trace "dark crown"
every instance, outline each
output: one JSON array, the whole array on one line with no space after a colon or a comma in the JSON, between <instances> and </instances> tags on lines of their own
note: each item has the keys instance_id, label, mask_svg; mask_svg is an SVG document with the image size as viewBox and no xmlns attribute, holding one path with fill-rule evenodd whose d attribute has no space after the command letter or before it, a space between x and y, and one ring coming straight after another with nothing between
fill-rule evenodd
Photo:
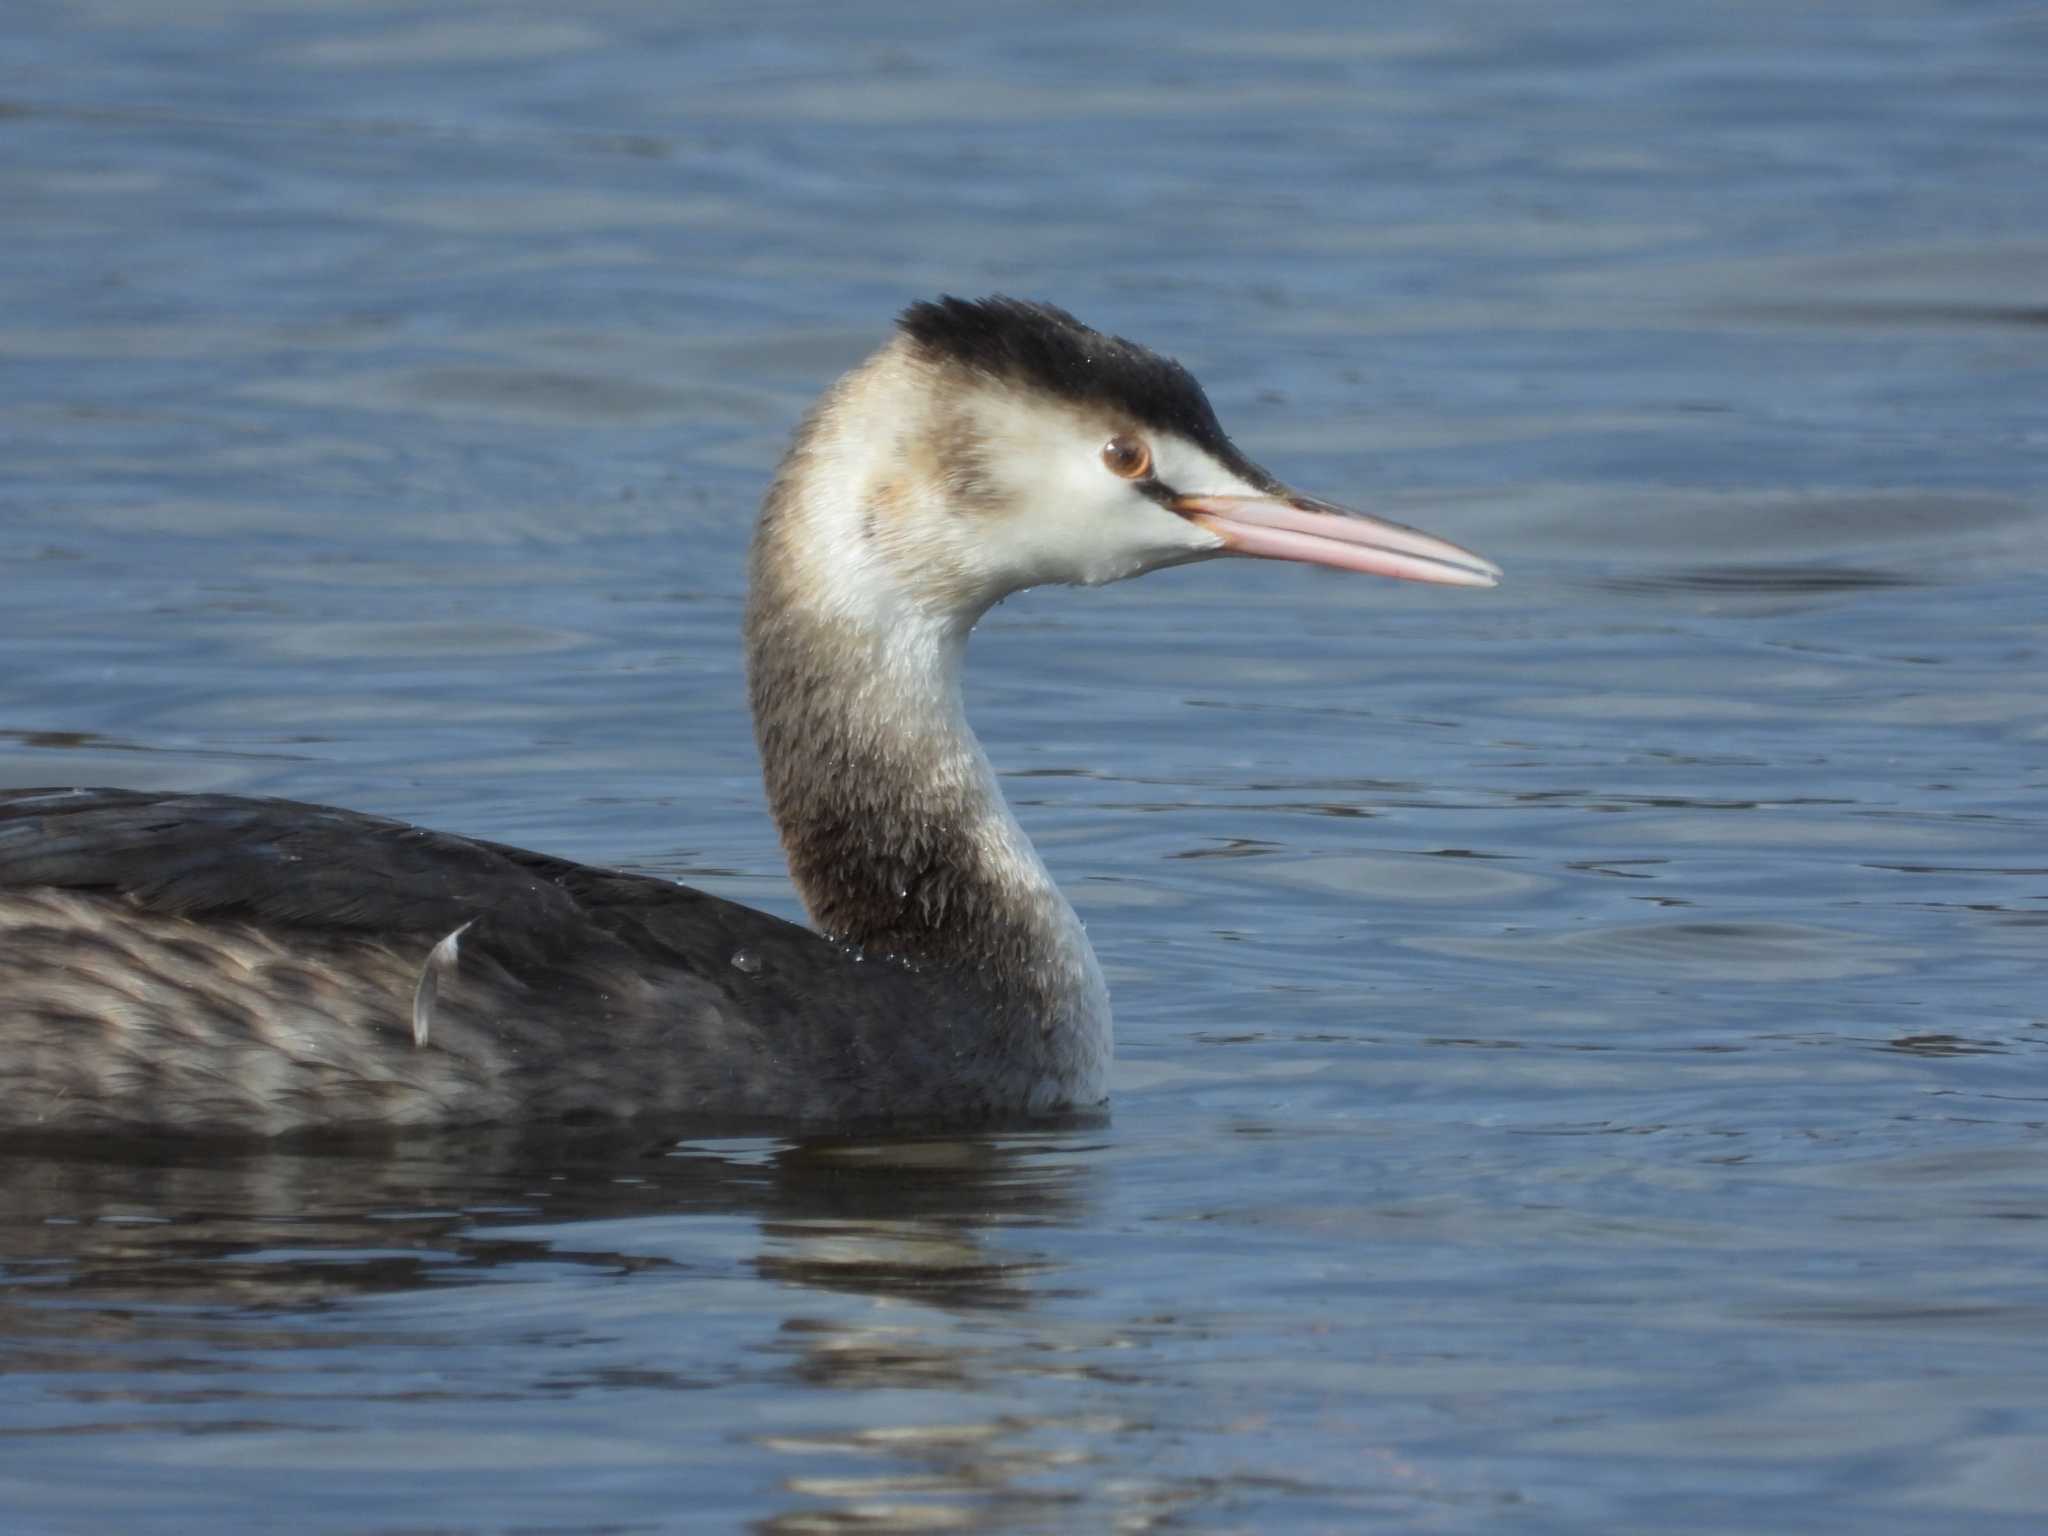
<instances>
[{"instance_id":1,"label":"dark crown","mask_svg":"<svg viewBox=\"0 0 2048 1536\"><path fill-rule=\"evenodd\" d=\"M1125 338L1098 332L1054 305L996 295L975 302L949 296L910 305L898 318L901 331L928 356L1085 405L1124 413L1139 425L1172 431L1210 451L1226 463L1266 478L1238 454L1225 435L1199 382L1179 363Z\"/></svg>"}]
</instances>

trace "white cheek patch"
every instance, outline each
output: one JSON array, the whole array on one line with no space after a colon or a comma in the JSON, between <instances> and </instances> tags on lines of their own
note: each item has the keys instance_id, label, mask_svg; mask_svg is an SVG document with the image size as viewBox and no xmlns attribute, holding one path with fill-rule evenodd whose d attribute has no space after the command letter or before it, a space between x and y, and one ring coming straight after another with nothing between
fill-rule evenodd
<instances>
[{"instance_id":1,"label":"white cheek patch","mask_svg":"<svg viewBox=\"0 0 2048 1536\"><path fill-rule=\"evenodd\" d=\"M1267 492L1235 474L1206 451L1176 436L1160 435L1152 440L1155 478L1182 495L1218 495L1261 496Z\"/></svg>"},{"instance_id":2,"label":"white cheek patch","mask_svg":"<svg viewBox=\"0 0 2048 1536\"><path fill-rule=\"evenodd\" d=\"M1068 409L1032 403L1009 413L1000 430L990 432L991 468L1010 489L1019 509L1001 530L989 530L1003 566L1019 586L1049 581L1097 586L1222 550L1224 539L1159 504L1140 483L1119 477L1104 464L1101 451L1115 431L1111 424L1089 420ZM1146 434L1153 457L1152 479L1180 493L1258 495L1258 491L1197 446L1172 436Z\"/></svg>"},{"instance_id":3,"label":"white cheek patch","mask_svg":"<svg viewBox=\"0 0 2048 1536\"><path fill-rule=\"evenodd\" d=\"M939 519L963 563L980 574L973 588L986 603L1010 591L1046 583L1098 585L1213 554L1225 547L1222 538L1159 504L1140 483L1118 476L1103 462L1103 448L1122 428L1115 420L1019 390L991 388L973 405L970 428L980 437L977 456L986 499L966 516ZM1153 454L1153 477L1179 493L1257 495L1260 489L1247 483L1205 451L1181 438L1140 430Z\"/></svg>"}]
</instances>

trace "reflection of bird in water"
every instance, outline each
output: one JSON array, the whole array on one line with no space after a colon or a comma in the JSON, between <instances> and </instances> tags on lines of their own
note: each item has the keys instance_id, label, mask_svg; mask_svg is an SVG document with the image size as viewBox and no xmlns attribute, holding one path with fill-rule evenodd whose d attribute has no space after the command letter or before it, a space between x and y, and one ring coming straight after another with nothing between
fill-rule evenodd
<instances>
[{"instance_id":1,"label":"reflection of bird in water","mask_svg":"<svg viewBox=\"0 0 2048 1536\"><path fill-rule=\"evenodd\" d=\"M1037 1307L1062 1296L1067 1255L1039 1237L1080 1224L1103 1169L1096 1145L1048 1130L959 1136L733 1139L679 1145L609 1132L542 1135L498 1126L375 1146L222 1145L106 1137L15 1159L0 1191L9 1267L0 1284L0 1337L9 1343L11 1425L58 1422L70 1433L120 1429L140 1415L175 1415L185 1434L271 1432L280 1380L316 1384L330 1427L350 1432L353 1402L373 1437L390 1425L392 1380L458 1375L472 1393L501 1374L506 1395L603 1401L683 1392L660 1432L686 1436L697 1403L729 1437L731 1388L800 1397L834 1389L919 1388L851 1414L766 1415L739 1454L765 1460L794 1504L789 1529L816 1529L817 1500L859 1524L898 1481L913 1504L952 1494L1005 1504L1049 1498L1037 1481L1070 1463L1072 1405L1022 1406L1049 1371L1080 1370L1075 1355L1119 1348L1121 1319L1036 1318ZM549 1296L494 1343L449 1320L479 1297L500 1323L509 1286ZM918 1408L934 1387L984 1393L992 1408L977 1414L963 1397L935 1424ZM399 1410L445 1411L433 1392L402 1387ZM717 1325L675 1329L679 1309L713 1317ZM867 1464L849 1481L844 1456Z\"/></svg>"},{"instance_id":2,"label":"reflection of bird in water","mask_svg":"<svg viewBox=\"0 0 2048 1536\"><path fill-rule=\"evenodd\" d=\"M1491 586L1498 570L1454 545L1294 494L1235 449L1195 380L1176 364L1042 304L945 300L910 307L891 341L831 388L803 424L768 493L753 545L746 639L752 705L771 803L798 889L823 936L687 888L340 811L277 801L100 790L0 794L0 1125L69 1129L121 1125L264 1134L320 1127L651 1116L811 1123L1040 1111L1101 1101L1111 1047L1107 992L1081 926L1010 813L963 713L958 680L968 631L996 600L1042 582L1097 584L1218 555L1265 556L1425 581Z\"/></svg>"}]
</instances>

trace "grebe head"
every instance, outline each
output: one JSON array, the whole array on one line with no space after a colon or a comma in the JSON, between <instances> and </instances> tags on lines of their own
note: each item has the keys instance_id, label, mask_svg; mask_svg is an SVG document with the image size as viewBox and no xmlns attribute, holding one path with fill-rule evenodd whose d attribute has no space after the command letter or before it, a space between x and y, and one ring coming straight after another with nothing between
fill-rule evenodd
<instances>
[{"instance_id":1,"label":"grebe head","mask_svg":"<svg viewBox=\"0 0 2048 1536\"><path fill-rule=\"evenodd\" d=\"M843 488L845 514L820 518L836 580L820 572L822 585L890 592L965 624L1010 592L1045 583L1099 584L1225 554L1287 559L1421 581L1490 587L1500 576L1493 564L1450 543L1294 492L1245 456L1227 438L1197 380L1179 364L1125 339L1097 332L1052 305L995 297L917 303L903 313L897 338L829 395L789 467L814 491L822 479Z\"/></svg>"}]
</instances>

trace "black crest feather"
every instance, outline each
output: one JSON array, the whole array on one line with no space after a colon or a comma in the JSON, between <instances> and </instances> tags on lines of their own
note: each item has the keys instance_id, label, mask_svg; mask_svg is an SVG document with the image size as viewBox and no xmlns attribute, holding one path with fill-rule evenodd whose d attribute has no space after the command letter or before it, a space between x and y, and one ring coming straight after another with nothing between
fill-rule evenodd
<instances>
[{"instance_id":1,"label":"black crest feather","mask_svg":"<svg viewBox=\"0 0 2048 1536\"><path fill-rule=\"evenodd\" d=\"M1235 466L1241 464L1267 479L1232 447L1199 383L1182 365L1126 338L1095 331L1064 310L1050 304L997 295L976 301L947 296L910 305L899 318L901 331L930 356L1087 405L1119 409L1140 424L1177 433Z\"/></svg>"}]
</instances>

